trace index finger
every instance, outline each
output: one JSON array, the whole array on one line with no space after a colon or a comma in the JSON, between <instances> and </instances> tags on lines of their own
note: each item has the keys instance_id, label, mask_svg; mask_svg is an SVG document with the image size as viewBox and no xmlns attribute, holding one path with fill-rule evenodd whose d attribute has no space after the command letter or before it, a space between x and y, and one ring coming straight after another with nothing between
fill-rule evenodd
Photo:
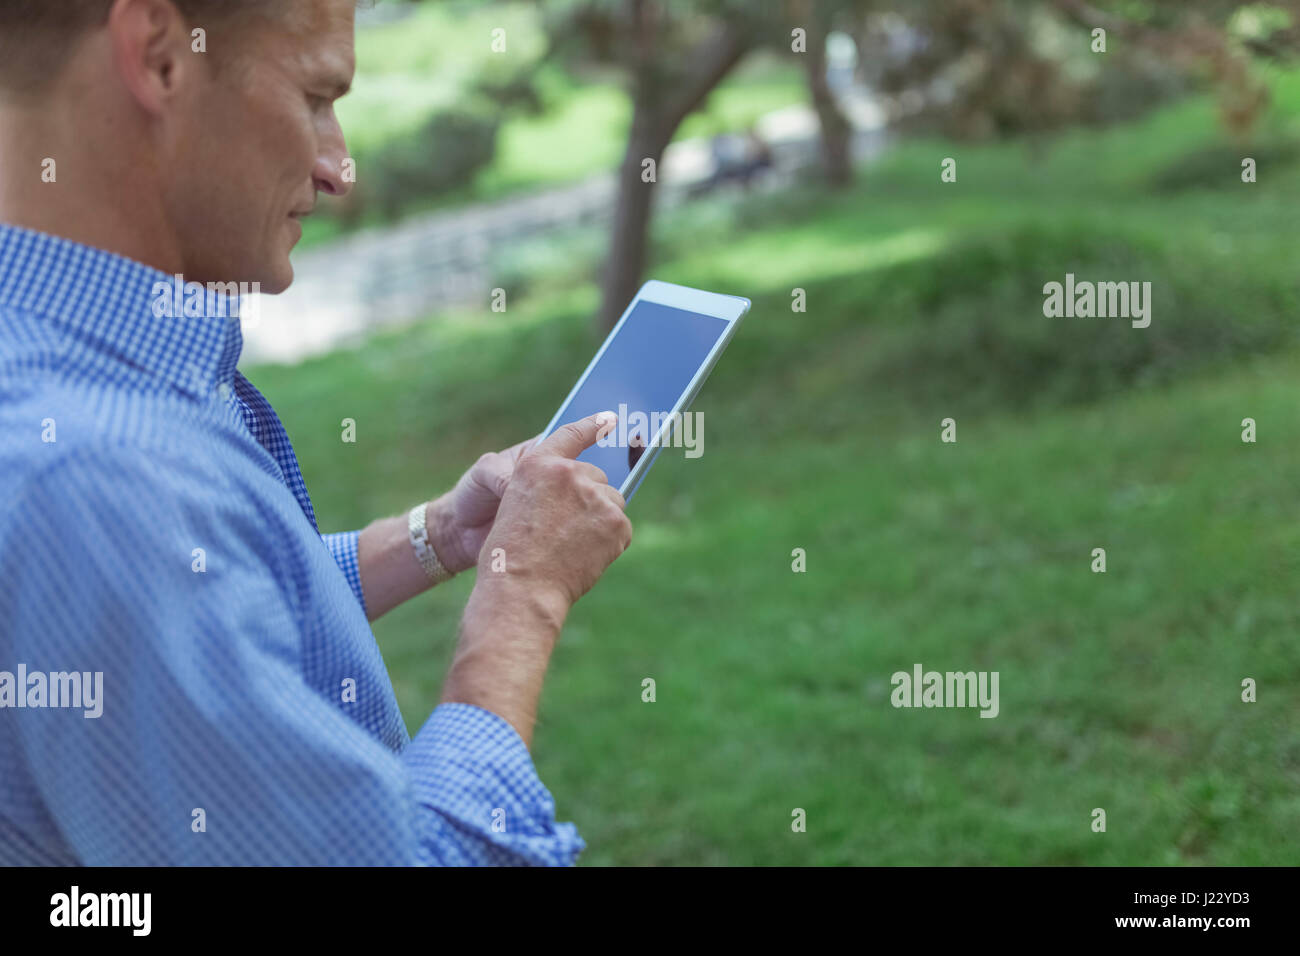
<instances>
[{"instance_id":1,"label":"index finger","mask_svg":"<svg viewBox=\"0 0 1300 956\"><path fill-rule=\"evenodd\" d=\"M534 448L535 452L558 454L563 457L574 459L606 433L617 421L617 414L612 411L604 411L580 420L560 426L557 430Z\"/></svg>"}]
</instances>

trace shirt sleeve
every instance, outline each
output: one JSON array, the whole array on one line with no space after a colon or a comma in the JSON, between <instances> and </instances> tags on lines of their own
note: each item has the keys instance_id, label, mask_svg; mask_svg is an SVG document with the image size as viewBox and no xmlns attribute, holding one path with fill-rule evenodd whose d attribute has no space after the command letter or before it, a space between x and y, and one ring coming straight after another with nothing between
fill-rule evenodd
<instances>
[{"instance_id":1,"label":"shirt sleeve","mask_svg":"<svg viewBox=\"0 0 1300 956\"><path fill-rule=\"evenodd\" d=\"M21 493L0 533L0 651L36 671L103 673L97 717L67 707L9 711L21 760L64 840L84 865L201 865L572 864L585 845L573 825L554 822L554 805L518 735L503 718L471 705L442 704L401 752L386 747L331 699L306 683L302 668L303 627L295 613L299 585L270 546L279 532L273 516L237 489L214 487L211 476L179 460L160 469L141 454L99 450L60 461Z\"/></svg>"},{"instance_id":2,"label":"shirt sleeve","mask_svg":"<svg viewBox=\"0 0 1300 956\"><path fill-rule=\"evenodd\" d=\"M553 799L539 778L523 740L506 719L489 711L469 704L455 703L438 705L404 756L423 805L436 812L438 825L446 824L471 837L491 829L490 839L476 840L475 846L492 864L511 865L523 860L537 865L571 866L585 845L572 823L554 823L555 809ZM490 823L486 822L482 811L492 803Z\"/></svg>"},{"instance_id":3,"label":"shirt sleeve","mask_svg":"<svg viewBox=\"0 0 1300 956\"><path fill-rule=\"evenodd\" d=\"M322 534L322 539L335 561L343 572L364 613L366 612L366 605L359 572L358 545L360 530L336 533Z\"/></svg>"}]
</instances>

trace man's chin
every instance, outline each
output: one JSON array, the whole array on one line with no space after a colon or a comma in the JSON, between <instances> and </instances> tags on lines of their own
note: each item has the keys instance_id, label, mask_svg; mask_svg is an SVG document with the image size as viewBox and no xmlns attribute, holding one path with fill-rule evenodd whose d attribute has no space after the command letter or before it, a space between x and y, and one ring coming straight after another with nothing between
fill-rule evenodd
<instances>
[{"instance_id":1,"label":"man's chin","mask_svg":"<svg viewBox=\"0 0 1300 956\"><path fill-rule=\"evenodd\" d=\"M278 269L273 273L266 276L261 280L259 291L264 294L277 295L287 290L292 284L294 277L294 271L292 265L286 258L282 268Z\"/></svg>"}]
</instances>

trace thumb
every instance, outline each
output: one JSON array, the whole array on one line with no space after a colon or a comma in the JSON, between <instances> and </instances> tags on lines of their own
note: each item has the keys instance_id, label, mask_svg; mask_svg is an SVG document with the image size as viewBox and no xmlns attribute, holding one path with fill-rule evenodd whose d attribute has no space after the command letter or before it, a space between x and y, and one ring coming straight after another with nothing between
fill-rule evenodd
<instances>
[{"instance_id":1,"label":"thumb","mask_svg":"<svg viewBox=\"0 0 1300 956\"><path fill-rule=\"evenodd\" d=\"M606 434L617 422L617 414L612 411L604 411L583 419L562 426L535 447L534 452L555 454L571 459L575 458Z\"/></svg>"}]
</instances>

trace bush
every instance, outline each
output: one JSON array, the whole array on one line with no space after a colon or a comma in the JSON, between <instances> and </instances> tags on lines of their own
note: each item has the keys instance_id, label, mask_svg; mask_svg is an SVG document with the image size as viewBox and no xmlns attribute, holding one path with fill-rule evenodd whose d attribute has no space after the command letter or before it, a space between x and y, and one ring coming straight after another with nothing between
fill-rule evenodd
<instances>
[{"instance_id":1,"label":"bush","mask_svg":"<svg viewBox=\"0 0 1300 956\"><path fill-rule=\"evenodd\" d=\"M1263 269L1225 268L1212 249L1189 243L1172 250L1168 244L1135 234L1115 236L1086 230L1077 223L1058 228L1034 226L959 244L931 261L897 267L881 277L906 300L890 304L888 292L874 299L873 310L889 309L908 320L884 330L869 374L919 398L1005 403L1019 408L1094 400L1127 387L1168 382L1213 364L1276 349L1295 342L1293 315L1300 296L1300 285L1292 277ZM1124 318L1049 318L1043 315L1043 283L1063 280L1068 271L1079 281L1151 281L1151 326L1137 330Z\"/></svg>"},{"instance_id":2,"label":"bush","mask_svg":"<svg viewBox=\"0 0 1300 956\"><path fill-rule=\"evenodd\" d=\"M375 209L386 219L396 219L406 207L469 184L477 172L491 161L495 153L499 119L460 110L437 113L412 135L392 142L371 160L364 184L353 204L353 218L366 209Z\"/></svg>"},{"instance_id":3,"label":"bush","mask_svg":"<svg viewBox=\"0 0 1300 956\"><path fill-rule=\"evenodd\" d=\"M1239 145L1220 145L1207 147L1182 155L1157 172L1150 180L1150 187L1157 192L1175 192L1190 189L1240 189L1241 161L1245 155L1254 158L1259 166L1275 169L1294 164L1300 155L1300 146L1294 141L1275 139L1243 147Z\"/></svg>"}]
</instances>

